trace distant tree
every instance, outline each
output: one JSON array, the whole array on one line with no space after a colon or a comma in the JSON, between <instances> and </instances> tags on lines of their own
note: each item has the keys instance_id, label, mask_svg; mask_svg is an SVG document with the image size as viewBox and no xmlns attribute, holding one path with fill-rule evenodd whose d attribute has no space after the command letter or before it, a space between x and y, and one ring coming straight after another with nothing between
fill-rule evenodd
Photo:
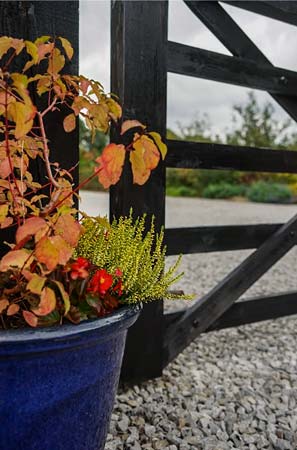
<instances>
[{"instance_id":1,"label":"distant tree","mask_svg":"<svg viewBox=\"0 0 297 450\"><path fill-rule=\"evenodd\" d=\"M275 107L268 101L261 107L258 102L254 93L249 91L248 96L248 101L246 104L233 106L233 130L227 131L224 139L226 143L236 145L260 147L281 148L286 149L294 147L297 141L296 134L292 133L293 123L291 119L281 120L275 117Z\"/></svg>"}]
</instances>

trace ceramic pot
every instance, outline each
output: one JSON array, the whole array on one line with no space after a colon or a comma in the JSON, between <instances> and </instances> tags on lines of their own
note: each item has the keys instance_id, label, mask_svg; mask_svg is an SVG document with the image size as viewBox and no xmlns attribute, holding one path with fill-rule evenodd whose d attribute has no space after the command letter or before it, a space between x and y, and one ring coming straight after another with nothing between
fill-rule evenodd
<instances>
[{"instance_id":1,"label":"ceramic pot","mask_svg":"<svg viewBox=\"0 0 297 450\"><path fill-rule=\"evenodd\" d=\"M78 325L67 325L42 329L27 329L3 331L0 335L0 449L11 450L103 450L118 383L127 330L136 320L141 309L137 307L124 307L105 318L84 322Z\"/></svg>"}]
</instances>

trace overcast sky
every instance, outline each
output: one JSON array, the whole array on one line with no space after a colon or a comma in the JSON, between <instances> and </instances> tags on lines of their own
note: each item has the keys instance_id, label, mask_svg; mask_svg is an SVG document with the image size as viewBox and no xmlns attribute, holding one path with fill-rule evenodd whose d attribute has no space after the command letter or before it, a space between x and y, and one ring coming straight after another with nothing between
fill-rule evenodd
<instances>
[{"instance_id":1,"label":"overcast sky","mask_svg":"<svg viewBox=\"0 0 297 450\"><path fill-rule=\"evenodd\" d=\"M231 112L233 104L247 102L247 89L230 85L187 77L168 73L168 82L167 126L173 129L177 129L176 122L188 124L195 118L207 113L213 126L213 133L223 133L225 129L231 126ZM109 78L110 74L110 0L81 0L80 9L80 72L101 82L108 92L110 88ZM296 27L271 19L251 13L229 5L221 4L274 65L297 71L297 32ZM207 49L229 55L228 51L194 15L181 0L170 0L169 5L169 40ZM287 116L265 92L255 91L260 102L271 101L275 106L279 118L284 120Z\"/></svg>"}]
</instances>

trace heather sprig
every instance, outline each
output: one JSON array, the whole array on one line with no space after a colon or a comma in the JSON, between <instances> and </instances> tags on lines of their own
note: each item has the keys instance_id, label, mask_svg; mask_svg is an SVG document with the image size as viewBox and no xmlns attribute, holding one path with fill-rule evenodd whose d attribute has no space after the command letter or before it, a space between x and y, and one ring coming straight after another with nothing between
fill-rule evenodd
<instances>
[{"instance_id":1,"label":"heather sprig","mask_svg":"<svg viewBox=\"0 0 297 450\"><path fill-rule=\"evenodd\" d=\"M123 295L121 299L122 303L146 302L160 298L174 299L179 298L188 299L192 297L169 291L169 287L175 282L182 277L183 273L177 273L181 257L165 272L165 260L166 246L163 245L164 231L155 233L154 218L146 231L146 215L133 220L132 213L126 217L121 217L109 224L106 218L88 218L83 221L84 235L80 238L76 252L78 256L86 258L99 267L106 269L109 273L113 273L118 268L122 271Z\"/></svg>"}]
</instances>

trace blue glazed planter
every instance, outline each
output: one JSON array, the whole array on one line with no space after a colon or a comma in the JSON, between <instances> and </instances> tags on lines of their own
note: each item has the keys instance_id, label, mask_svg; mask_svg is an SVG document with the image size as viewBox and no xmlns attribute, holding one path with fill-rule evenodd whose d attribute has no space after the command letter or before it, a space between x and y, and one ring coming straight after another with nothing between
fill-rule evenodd
<instances>
[{"instance_id":1,"label":"blue glazed planter","mask_svg":"<svg viewBox=\"0 0 297 450\"><path fill-rule=\"evenodd\" d=\"M0 334L0 450L103 450L118 382L127 330L137 319L140 307L124 307L107 317L74 325L35 330L31 329L5 331Z\"/></svg>"}]
</instances>

